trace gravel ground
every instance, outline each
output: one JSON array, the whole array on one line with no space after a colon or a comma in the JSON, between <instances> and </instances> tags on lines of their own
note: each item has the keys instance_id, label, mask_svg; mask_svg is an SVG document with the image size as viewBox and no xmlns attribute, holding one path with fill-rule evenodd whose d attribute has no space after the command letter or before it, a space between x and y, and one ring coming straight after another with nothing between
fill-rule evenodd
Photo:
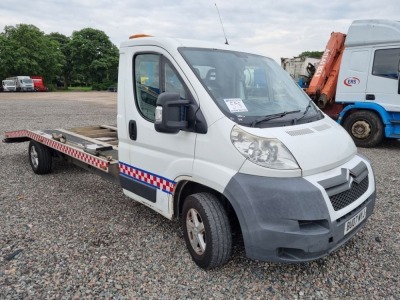
<instances>
[{"instance_id":1,"label":"gravel ground","mask_svg":"<svg viewBox=\"0 0 400 300\"><path fill-rule=\"evenodd\" d=\"M144 206L136 203L123 195L119 187L64 162L57 162L51 174L39 176L33 173L28 162L27 143L0 145L0 299L214 299L344 299L400 299L400 193L399 188L400 176L400 141L387 141L376 149L358 149L371 159L376 173L377 197L375 212L362 230L344 246L329 256L310 263L298 265L286 265L253 261L245 258L243 246L235 245L232 258L224 267L206 272L199 268L192 262L185 245L179 223L168 220ZM100 92L83 93L48 93L14 94L0 93L0 136L6 131L21 129L67 128L95 124L116 124L116 93Z\"/></svg>"}]
</instances>

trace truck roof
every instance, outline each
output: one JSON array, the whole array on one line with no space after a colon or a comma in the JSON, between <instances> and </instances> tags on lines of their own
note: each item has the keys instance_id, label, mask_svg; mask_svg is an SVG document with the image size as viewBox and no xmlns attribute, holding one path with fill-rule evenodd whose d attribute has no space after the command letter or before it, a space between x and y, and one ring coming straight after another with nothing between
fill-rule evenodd
<instances>
[{"instance_id":1,"label":"truck roof","mask_svg":"<svg viewBox=\"0 0 400 300\"><path fill-rule=\"evenodd\" d=\"M378 20L371 19L369 20L357 20L352 23L349 28L345 43L345 47L351 47L371 45L384 44L396 43L400 42L400 22L391 20Z\"/></svg>"},{"instance_id":2,"label":"truck roof","mask_svg":"<svg viewBox=\"0 0 400 300\"><path fill-rule=\"evenodd\" d=\"M129 39L128 41L122 42L120 47L123 48L131 46L158 46L163 48L167 50L175 50L180 47L206 48L235 51L250 53L261 55L264 55L256 50L243 47L239 47L230 45L227 45L221 41L221 43L210 42L198 40L185 39L165 37L145 36L146 37L141 37Z\"/></svg>"}]
</instances>

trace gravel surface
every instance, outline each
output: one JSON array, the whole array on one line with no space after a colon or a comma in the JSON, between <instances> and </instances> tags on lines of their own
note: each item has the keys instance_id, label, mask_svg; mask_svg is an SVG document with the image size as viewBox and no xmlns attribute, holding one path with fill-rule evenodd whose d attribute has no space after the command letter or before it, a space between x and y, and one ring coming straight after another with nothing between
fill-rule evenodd
<instances>
[{"instance_id":1,"label":"gravel surface","mask_svg":"<svg viewBox=\"0 0 400 300\"><path fill-rule=\"evenodd\" d=\"M119 187L64 162L57 162L51 175L34 175L29 165L27 151L28 143L12 144L0 144L0 299L248 299L349 299L400 299L400 190L400 141L387 141L376 149L358 149L371 159L376 173L377 201L374 213L363 229L343 247L327 257L306 264L288 265L261 262L246 259L242 245L236 245L231 259L224 267L205 272L193 263L186 248L178 221L170 221L146 207L136 203L123 195ZM116 93L102 92L81 93L0 93L0 134L2 139L5 131L21 129L70 128L78 126L102 124L116 124Z\"/></svg>"}]
</instances>

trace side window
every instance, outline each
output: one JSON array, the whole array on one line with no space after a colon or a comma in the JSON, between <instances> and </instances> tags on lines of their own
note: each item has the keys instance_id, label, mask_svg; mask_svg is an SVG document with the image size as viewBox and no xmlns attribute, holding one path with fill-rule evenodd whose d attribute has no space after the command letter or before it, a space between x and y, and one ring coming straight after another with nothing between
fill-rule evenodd
<instances>
[{"instance_id":1,"label":"side window","mask_svg":"<svg viewBox=\"0 0 400 300\"><path fill-rule=\"evenodd\" d=\"M186 99L187 98L187 94L184 86L177 74L170 65L171 64L167 63L166 62L164 70L165 86L165 92L174 92L179 94L182 99Z\"/></svg>"},{"instance_id":2,"label":"side window","mask_svg":"<svg viewBox=\"0 0 400 300\"><path fill-rule=\"evenodd\" d=\"M140 54L135 57L134 66L135 73L134 74L136 97L137 107L141 114L147 119L154 122L155 116L155 110L157 98L160 93L160 80L159 76L160 62L160 56L155 54Z\"/></svg>"},{"instance_id":3,"label":"side window","mask_svg":"<svg viewBox=\"0 0 400 300\"><path fill-rule=\"evenodd\" d=\"M154 122L155 118L155 109L158 95L162 92L174 92L179 94L181 99L191 99L187 88L176 71L166 59L160 55L154 54L145 54L136 55L134 59L134 75L135 85L136 101L137 107L143 117L150 121Z\"/></svg>"},{"instance_id":4,"label":"side window","mask_svg":"<svg viewBox=\"0 0 400 300\"><path fill-rule=\"evenodd\" d=\"M400 56L400 48L395 48L391 49L386 49L376 50L375 53L373 65L372 74L378 76L396 79L398 78L398 67Z\"/></svg>"}]
</instances>

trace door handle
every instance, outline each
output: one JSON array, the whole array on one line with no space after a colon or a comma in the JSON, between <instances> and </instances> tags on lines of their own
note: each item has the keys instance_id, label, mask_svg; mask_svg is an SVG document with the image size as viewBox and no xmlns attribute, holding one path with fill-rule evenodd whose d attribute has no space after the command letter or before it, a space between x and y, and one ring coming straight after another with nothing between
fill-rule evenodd
<instances>
[{"instance_id":1,"label":"door handle","mask_svg":"<svg viewBox=\"0 0 400 300\"><path fill-rule=\"evenodd\" d=\"M373 94L366 94L366 100L375 100L375 95Z\"/></svg>"},{"instance_id":2,"label":"door handle","mask_svg":"<svg viewBox=\"0 0 400 300\"><path fill-rule=\"evenodd\" d=\"M129 123L128 128L129 126L129 136L131 140L136 140L137 138L137 130L136 121L132 120L130 120Z\"/></svg>"}]
</instances>

